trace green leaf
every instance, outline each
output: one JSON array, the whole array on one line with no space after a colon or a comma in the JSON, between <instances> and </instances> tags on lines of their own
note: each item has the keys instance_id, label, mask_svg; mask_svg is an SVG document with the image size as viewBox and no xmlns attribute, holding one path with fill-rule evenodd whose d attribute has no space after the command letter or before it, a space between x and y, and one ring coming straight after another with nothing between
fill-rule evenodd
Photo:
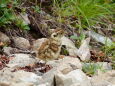
<instances>
[{"instance_id":1,"label":"green leaf","mask_svg":"<svg viewBox=\"0 0 115 86\"><path fill-rule=\"evenodd\" d=\"M27 25L26 25L22 28L25 30L30 30L30 27Z\"/></svg>"}]
</instances>

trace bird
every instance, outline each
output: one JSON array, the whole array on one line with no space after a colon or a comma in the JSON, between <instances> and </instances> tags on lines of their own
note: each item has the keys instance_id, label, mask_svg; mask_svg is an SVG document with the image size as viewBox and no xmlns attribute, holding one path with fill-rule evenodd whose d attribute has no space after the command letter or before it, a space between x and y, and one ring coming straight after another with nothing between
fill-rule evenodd
<instances>
[{"instance_id":1,"label":"bird","mask_svg":"<svg viewBox=\"0 0 115 86\"><path fill-rule=\"evenodd\" d=\"M42 44L40 47L40 48L37 49L36 57L46 62L53 60L58 58L60 54L62 44L61 46L61 39L64 35L64 31L65 32L62 28L57 28L52 31L54 32L52 32L50 37L44 42Z\"/></svg>"}]
</instances>

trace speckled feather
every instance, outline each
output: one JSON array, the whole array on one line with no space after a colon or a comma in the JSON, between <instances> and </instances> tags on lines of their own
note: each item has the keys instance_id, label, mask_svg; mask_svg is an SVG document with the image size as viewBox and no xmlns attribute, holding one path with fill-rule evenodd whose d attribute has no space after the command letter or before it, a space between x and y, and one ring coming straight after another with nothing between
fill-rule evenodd
<instances>
[{"instance_id":1,"label":"speckled feather","mask_svg":"<svg viewBox=\"0 0 115 86\"><path fill-rule=\"evenodd\" d=\"M37 54L37 58L38 58L47 62L47 61L51 60L56 59L59 57L61 49L61 38L64 34L64 31L63 30L58 28L59 29L56 29L52 32L51 37L44 42L38 50ZM55 35L58 37L53 36Z\"/></svg>"}]
</instances>

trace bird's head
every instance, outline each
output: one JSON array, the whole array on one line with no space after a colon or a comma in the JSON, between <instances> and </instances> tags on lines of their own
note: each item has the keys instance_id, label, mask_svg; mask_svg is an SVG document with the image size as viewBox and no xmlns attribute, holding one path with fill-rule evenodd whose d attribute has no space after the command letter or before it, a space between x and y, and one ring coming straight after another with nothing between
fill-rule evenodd
<instances>
[{"instance_id":1,"label":"bird's head","mask_svg":"<svg viewBox=\"0 0 115 86\"><path fill-rule=\"evenodd\" d=\"M51 35L51 38L56 40L60 40L64 35L65 34L63 29L59 28L58 28L54 30Z\"/></svg>"}]
</instances>

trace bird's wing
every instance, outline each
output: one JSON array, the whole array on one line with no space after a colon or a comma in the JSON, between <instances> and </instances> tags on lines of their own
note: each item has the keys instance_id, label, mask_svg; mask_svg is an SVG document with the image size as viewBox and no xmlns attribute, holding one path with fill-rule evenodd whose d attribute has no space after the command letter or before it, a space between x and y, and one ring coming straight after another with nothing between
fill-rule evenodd
<instances>
[{"instance_id":1,"label":"bird's wing","mask_svg":"<svg viewBox=\"0 0 115 86\"><path fill-rule=\"evenodd\" d=\"M44 42L43 43L38 50L39 54L44 53L47 49L49 46L49 40L47 40Z\"/></svg>"}]
</instances>

